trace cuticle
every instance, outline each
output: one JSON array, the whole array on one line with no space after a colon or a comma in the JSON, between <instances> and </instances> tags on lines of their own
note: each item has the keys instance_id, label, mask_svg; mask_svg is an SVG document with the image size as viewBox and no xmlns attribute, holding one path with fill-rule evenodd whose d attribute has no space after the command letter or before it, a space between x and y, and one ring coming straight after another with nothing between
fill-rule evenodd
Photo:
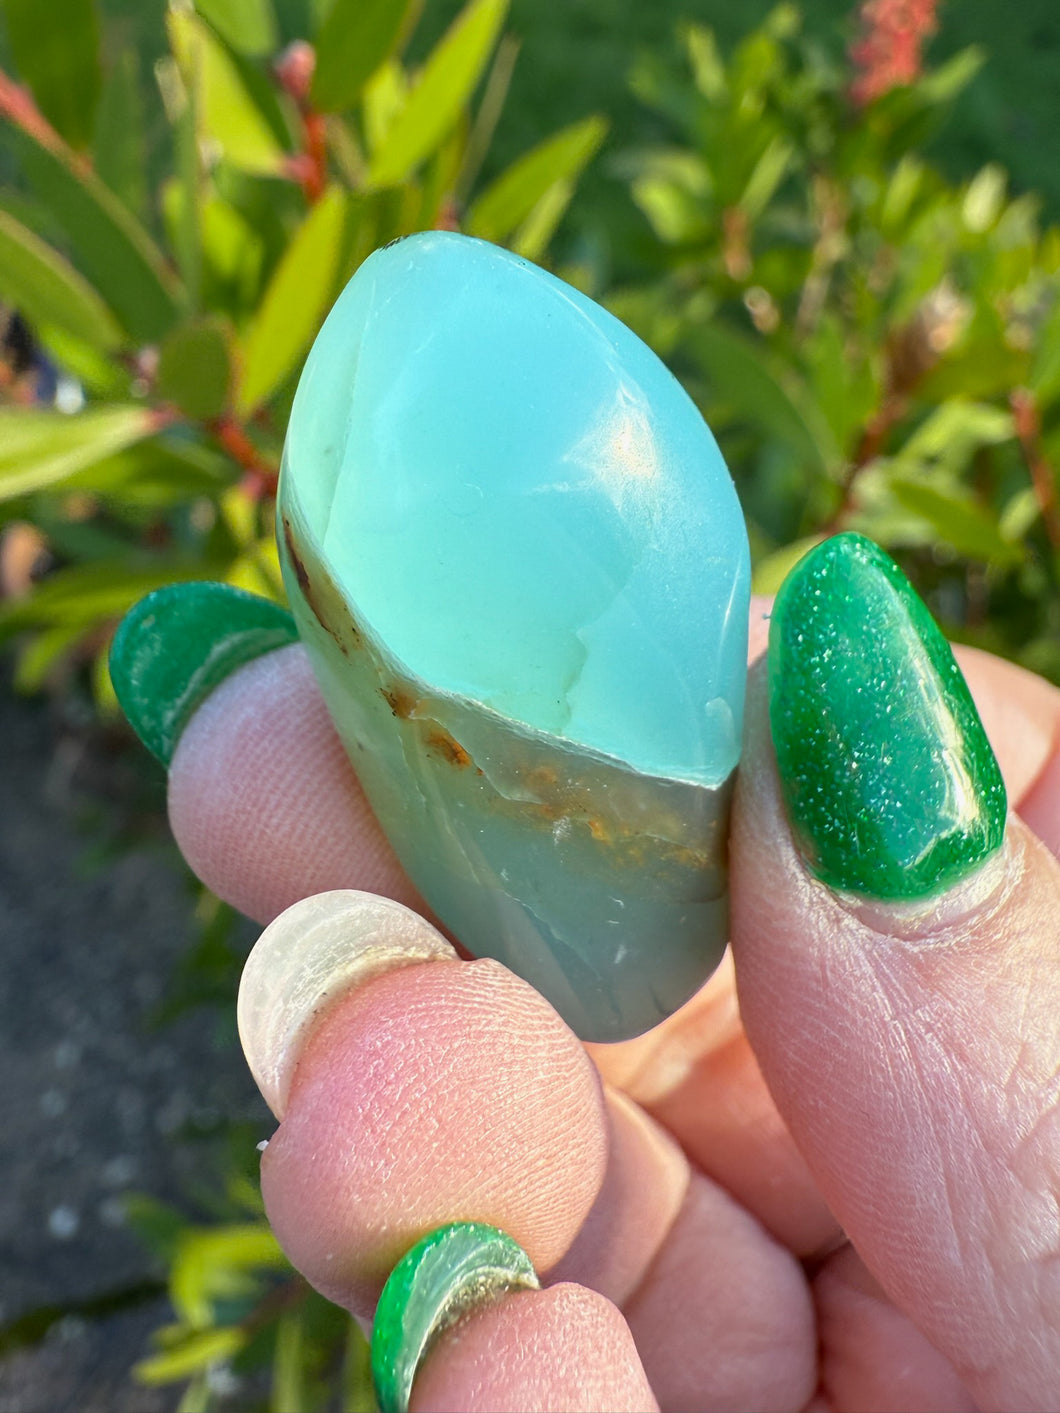
<instances>
[{"instance_id":1,"label":"cuticle","mask_svg":"<svg viewBox=\"0 0 1060 1413\"><path fill-rule=\"evenodd\" d=\"M905 943L910 950L935 949L959 942L966 933L968 922L974 917L978 929L1006 904L1026 869L1025 850L1017 844L1010 831L1006 831L1003 842L968 875L946 891L933 892L918 899L890 902L831 888L815 876L811 866L802 860L808 874L816 886L826 890L841 908L862 925L889 943Z\"/></svg>"}]
</instances>

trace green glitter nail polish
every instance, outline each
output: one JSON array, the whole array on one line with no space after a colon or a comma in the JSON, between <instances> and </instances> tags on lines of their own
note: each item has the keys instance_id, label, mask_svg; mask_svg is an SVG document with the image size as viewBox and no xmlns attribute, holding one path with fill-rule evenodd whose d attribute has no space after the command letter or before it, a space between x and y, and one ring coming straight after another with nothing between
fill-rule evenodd
<instances>
[{"instance_id":1,"label":"green glitter nail polish","mask_svg":"<svg viewBox=\"0 0 1060 1413\"><path fill-rule=\"evenodd\" d=\"M219 582L183 582L159 588L134 605L117 628L110 655L110 670L118 700L131 726L149 749L167 768L189 718L206 697L236 669L263 654L298 640L292 616L273 602Z\"/></svg>"},{"instance_id":2,"label":"green glitter nail polish","mask_svg":"<svg viewBox=\"0 0 1060 1413\"><path fill-rule=\"evenodd\" d=\"M423 1238L399 1262L388 1279L377 1306L372 1337L372 1371L380 1413L406 1413L417 1368L432 1340L464 1313L507 1289L538 1289L538 1280L528 1256L510 1236L487 1224L463 1222L440 1227Z\"/></svg>"},{"instance_id":3,"label":"green glitter nail polish","mask_svg":"<svg viewBox=\"0 0 1060 1413\"><path fill-rule=\"evenodd\" d=\"M881 900L914 900L944 890L980 865L1003 841L1007 798L1000 771L966 684L947 642L899 567L877 546L860 535L842 534L822 543L799 562L779 591L771 621L768 658L771 726L786 807L796 842L813 872L830 887Z\"/></svg>"}]
</instances>

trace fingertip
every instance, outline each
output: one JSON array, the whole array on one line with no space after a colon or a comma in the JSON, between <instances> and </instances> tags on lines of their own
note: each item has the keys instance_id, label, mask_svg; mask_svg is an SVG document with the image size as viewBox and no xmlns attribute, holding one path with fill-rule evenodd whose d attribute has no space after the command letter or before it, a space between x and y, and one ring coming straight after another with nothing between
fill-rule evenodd
<instances>
[{"instance_id":1,"label":"fingertip","mask_svg":"<svg viewBox=\"0 0 1060 1413\"><path fill-rule=\"evenodd\" d=\"M410 1407L413 1413L440 1413L446 1409L464 1413L633 1413L658 1413L659 1406L649 1385L629 1328L619 1310L606 1298L582 1286L563 1282L544 1290L509 1293L473 1311L443 1335L424 1361L414 1384Z\"/></svg>"},{"instance_id":2,"label":"fingertip","mask_svg":"<svg viewBox=\"0 0 1060 1413\"><path fill-rule=\"evenodd\" d=\"M944 1352L984 1407L1031 1406L1055 1385L1060 1363L1060 1338L1042 1300L1036 1263L1053 1244L1057 1038L1060 974L1054 936L1060 909L1060 871L1056 860L1016 815L1009 816L1003 844L947 891L895 903L840 894L813 876L795 846L785 813L770 736L763 663L749 681L746 743L736 795L732 843L733 948L743 1021L774 1098L833 1212L895 1304Z\"/></svg>"},{"instance_id":3,"label":"fingertip","mask_svg":"<svg viewBox=\"0 0 1060 1413\"><path fill-rule=\"evenodd\" d=\"M512 1234L540 1271L552 1267L570 1246L602 1183L607 1146L600 1081L575 1037L535 991L495 962L430 962L383 975L334 1002L315 1025L302 1047L283 1122L262 1157L262 1189L270 1221L291 1260L326 1296L362 1315L370 1313L390 1268L424 1232L449 1221L483 1221Z\"/></svg>"},{"instance_id":4,"label":"fingertip","mask_svg":"<svg viewBox=\"0 0 1060 1413\"><path fill-rule=\"evenodd\" d=\"M423 907L378 826L331 723L302 646L293 645L258 658L231 675L201 704L182 734L170 766L168 803L172 831L190 867L215 893L246 914L266 924L298 899L335 889L355 888L392 897L413 908Z\"/></svg>"}]
</instances>

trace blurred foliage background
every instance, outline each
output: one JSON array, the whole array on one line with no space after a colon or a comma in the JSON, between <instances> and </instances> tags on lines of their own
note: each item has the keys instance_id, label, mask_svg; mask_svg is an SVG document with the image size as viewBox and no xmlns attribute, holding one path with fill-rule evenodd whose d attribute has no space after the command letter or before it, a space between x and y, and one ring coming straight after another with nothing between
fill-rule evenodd
<instances>
[{"instance_id":1,"label":"blurred foliage background","mask_svg":"<svg viewBox=\"0 0 1060 1413\"><path fill-rule=\"evenodd\" d=\"M1051 105L1060 73L1060 19L1051 0L1023 0L1018 17L987 2L947 7L930 0L823 0L794 4L585 0L558 8L501 0L49 0L0 0L0 640L12 644L19 690L90 694L100 721L115 717L105 655L117 619L145 591L180 578L217 578L280 597L273 529L274 493L286 419L302 358L337 292L372 248L430 226L459 229L510 245L609 305L670 363L714 427L742 496L760 590L771 591L807 546L841 528L867 532L900 559L950 636L999 651L1060 682L1060 229L1060 172L1050 160ZM183 1413L231 1403L232 1371L267 1370L256 1408L371 1407L362 1334L289 1271L266 1228L246 1152L233 1165L223 1205L207 1223L141 1199L130 1213L167 1267L174 1314L135 1377L181 1384ZM226 909L206 896L176 998L231 1008L239 966Z\"/></svg>"}]
</instances>

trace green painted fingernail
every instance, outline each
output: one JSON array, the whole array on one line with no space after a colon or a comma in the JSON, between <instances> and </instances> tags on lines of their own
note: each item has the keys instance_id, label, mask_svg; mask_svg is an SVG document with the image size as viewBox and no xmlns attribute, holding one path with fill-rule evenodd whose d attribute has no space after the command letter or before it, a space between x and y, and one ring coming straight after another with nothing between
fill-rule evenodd
<instances>
[{"instance_id":1,"label":"green painted fingernail","mask_svg":"<svg viewBox=\"0 0 1060 1413\"><path fill-rule=\"evenodd\" d=\"M371 1352L373 1376L380 1413L406 1413L417 1367L433 1339L466 1312L505 1290L523 1288L536 1289L540 1286L529 1257L513 1239L495 1227L478 1223L455 1223L437 1228L414 1246L394 1268L381 1294L374 1321Z\"/></svg>"},{"instance_id":2,"label":"green painted fingernail","mask_svg":"<svg viewBox=\"0 0 1060 1413\"><path fill-rule=\"evenodd\" d=\"M180 736L193 712L218 685L239 667L261 655L297 640L293 617L275 603L219 582L188 582L166 586L147 595L126 614L115 635L110 654L110 669L114 688L125 715L145 745L168 767Z\"/></svg>"},{"instance_id":3,"label":"green painted fingernail","mask_svg":"<svg viewBox=\"0 0 1060 1413\"><path fill-rule=\"evenodd\" d=\"M880 900L914 900L947 888L981 864L1003 841L1007 798L1000 771L963 676L943 635L899 567L874 542L855 534L843 534L822 543L797 564L779 592L772 615L768 656L771 726L785 803L795 839L811 870L829 886Z\"/></svg>"}]
</instances>

